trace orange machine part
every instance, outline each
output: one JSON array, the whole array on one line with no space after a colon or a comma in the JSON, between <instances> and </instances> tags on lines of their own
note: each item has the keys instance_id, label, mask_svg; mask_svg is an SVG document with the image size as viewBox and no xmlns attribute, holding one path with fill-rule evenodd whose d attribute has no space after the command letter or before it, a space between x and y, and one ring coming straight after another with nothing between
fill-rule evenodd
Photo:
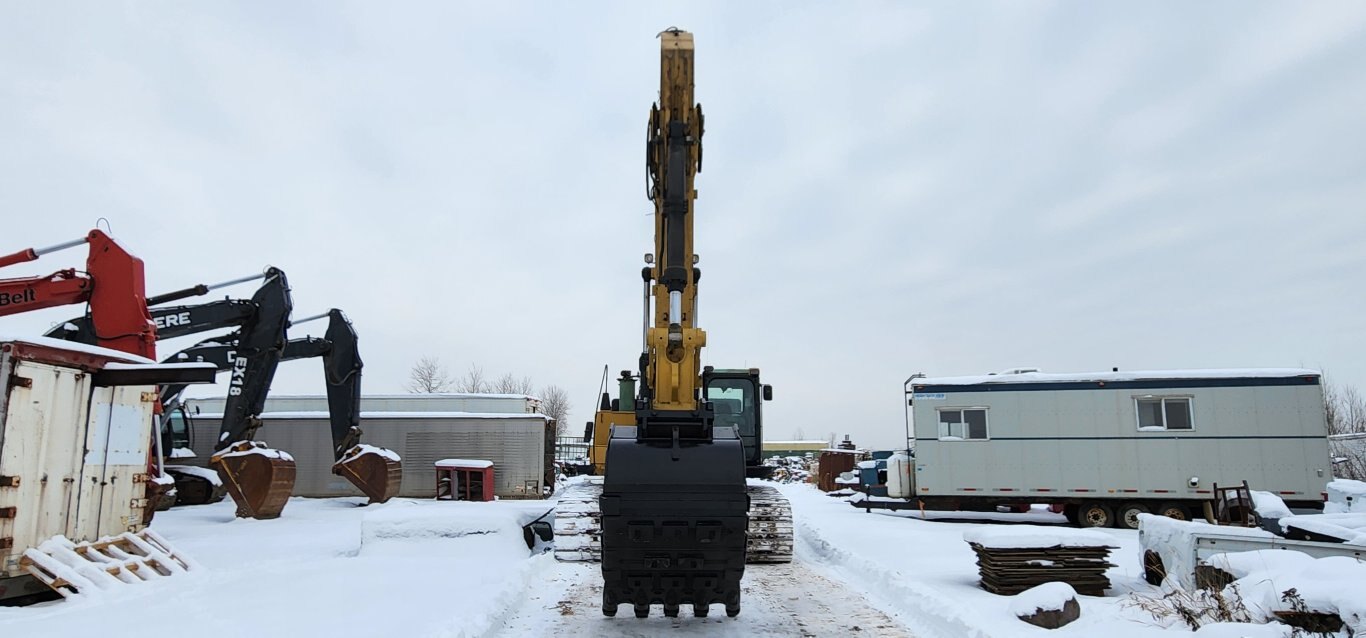
<instances>
[{"instance_id":1,"label":"orange machine part","mask_svg":"<svg viewBox=\"0 0 1366 638\"><path fill-rule=\"evenodd\" d=\"M370 499L369 503L383 503L397 495L401 484L402 474L401 462L390 459L375 450L366 450L358 446L349 450L332 467L333 473L345 478L359 489Z\"/></svg>"},{"instance_id":2,"label":"orange machine part","mask_svg":"<svg viewBox=\"0 0 1366 638\"><path fill-rule=\"evenodd\" d=\"M291 494L297 470L294 461L259 442L239 442L215 454L211 460L211 466L217 471L227 491L237 506L236 516L244 518L271 519L279 517Z\"/></svg>"}]
</instances>

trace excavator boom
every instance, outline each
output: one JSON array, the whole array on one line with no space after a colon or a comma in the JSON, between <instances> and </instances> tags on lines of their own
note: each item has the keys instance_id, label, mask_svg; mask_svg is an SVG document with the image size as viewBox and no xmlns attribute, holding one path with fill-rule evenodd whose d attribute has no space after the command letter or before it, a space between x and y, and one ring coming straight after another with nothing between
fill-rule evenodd
<instances>
[{"instance_id":1,"label":"excavator boom","mask_svg":"<svg viewBox=\"0 0 1366 638\"><path fill-rule=\"evenodd\" d=\"M0 267L34 260L45 254L84 244L88 244L88 254L84 273L66 269L45 277L0 279L0 316L69 304L90 303L92 344L155 359L156 328L147 310L143 261L130 254L102 231L92 230L84 238L41 249L26 249L0 258Z\"/></svg>"},{"instance_id":2,"label":"excavator boom","mask_svg":"<svg viewBox=\"0 0 1366 638\"><path fill-rule=\"evenodd\" d=\"M637 617L648 616L651 604L662 604L666 616L677 616L681 605L692 604L694 615L706 615L710 604L721 603L731 617L740 612L740 581L744 571L749 502L746 491L744 452L734 427L716 426L713 408L702 393L701 351L707 334L696 326L697 285L700 275L693 250L694 178L700 168L703 116L693 97L694 44L692 34L674 29L661 33L660 101L650 111L646 164L655 211L655 261L641 272L655 305L640 358L641 387L632 405L619 405L619 411L634 411L633 425L617 420L607 444L605 475L600 500L604 615L614 616L620 603L631 603Z\"/></svg>"}]
</instances>

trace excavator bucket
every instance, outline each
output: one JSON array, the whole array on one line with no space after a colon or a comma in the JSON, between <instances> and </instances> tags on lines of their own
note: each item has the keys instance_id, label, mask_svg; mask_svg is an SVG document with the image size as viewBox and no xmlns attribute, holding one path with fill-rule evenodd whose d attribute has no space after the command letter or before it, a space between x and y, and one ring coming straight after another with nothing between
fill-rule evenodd
<instances>
[{"instance_id":1,"label":"excavator bucket","mask_svg":"<svg viewBox=\"0 0 1366 638\"><path fill-rule=\"evenodd\" d=\"M344 477L362 491L370 499L370 504L383 503L397 494L401 483L402 471L400 457L390 450L369 445L362 444L351 447L333 466L332 470L334 474Z\"/></svg>"},{"instance_id":2,"label":"excavator bucket","mask_svg":"<svg viewBox=\"0 0 1366 638\"><path fill-rule=\"evenodd\" d=\"M294 459L286 453L269 448L266 444L255 441L240 441L214 454L211 463L237 506L237 517L273 520L279 516L292 493L296 472Z\"/></svg>"}]
</instances>

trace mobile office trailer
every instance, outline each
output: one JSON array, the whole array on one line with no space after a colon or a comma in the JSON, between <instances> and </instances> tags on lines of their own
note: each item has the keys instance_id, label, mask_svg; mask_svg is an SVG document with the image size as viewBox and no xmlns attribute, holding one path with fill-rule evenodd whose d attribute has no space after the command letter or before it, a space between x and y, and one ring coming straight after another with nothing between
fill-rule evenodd
<instances>
[{"instance_id":1,"label":"mobile office trailer","mask_svg":"<svg viewBox=\"0 0 1366 638\"><path fill-rule=\"evenodd\" d=\"M543 499L550 480L548 470L553 459L553 420L540 413L396 412L361 412L361 442L392 450L402 457L402 478L398 497L431 498L436 495L436 461L449 458L485 459L494 463L494 494L500 498ZM260 415L264 424L255 436L276 449L289 453L296 461L296 478L291 495L306 497L362 496L361 492L347 480L330 472L334 461L328 413L324 411L266 413ZM176 459L179 463L207 467L219 432L222 415L215 413L191 414L191 447L195 457Z\"/></svg>"},{"instance_id":2,"label":"mobile office trailer","mask_svg":"<svg viewBox=\"0 0 1366 638\"><path fill-rule=\"evenodd\" d=\"M889 459L889 495L902 499L868 499L857 506L869 508L987 509L1041 503L1061 506L1071 521L1084 525L1136 528L1138 513L1154 512L1180 518L1196 517L1213 495L1213 485L1234 486L1246 480L1252 489L1274 492L1291 506L1320 507L1330 475L1326 420L1320 372L1301 369L1240 369L1058 374L1023 372L971 377L914 378L907 382L907 420L915 456L907 463Z\"/></svg>"},{"instance_id":3,"label":"mobile office trailer","mask_svg":"<svg viewBox=\"0 0 1366 638\"><path fill-rule=\"evenodd\" d=\"M25 552L60 534L77 543L143 530L153 429L153 410L157 400L156 383L211 383L215 372L211 364L160 364L123 352L40 337L0 337L0 600L46 593L48 588L29 574L22 563Z\"/></svg>"}]
</instances>

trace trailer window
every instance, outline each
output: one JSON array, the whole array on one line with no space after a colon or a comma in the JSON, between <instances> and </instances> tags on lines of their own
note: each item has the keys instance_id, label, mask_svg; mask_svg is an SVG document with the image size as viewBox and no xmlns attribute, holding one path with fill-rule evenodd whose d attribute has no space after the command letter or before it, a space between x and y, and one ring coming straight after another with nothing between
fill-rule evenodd
<instances>
[{"instance_id":1,"label":"trailer window","mask_svg":"<svg viewBox=\"0 0 1366 638\"><path fill-rule=\"evenodd\" d=\"M939 440L983 440L988 439L987 412L985 408L955 408L938 410L939 418Z\"/></svg>"},{"instance_id":2,"label":"trailer window","mask_svg":"<svg viewBox=\"0 0 1366 638\"><path fill-rule=\"evenodd\" d=\"M1191 400L1187 397L1135 397L1139 430L1193 430L1193 421L1191 411Z\"/></svg>"}]
</instances>

